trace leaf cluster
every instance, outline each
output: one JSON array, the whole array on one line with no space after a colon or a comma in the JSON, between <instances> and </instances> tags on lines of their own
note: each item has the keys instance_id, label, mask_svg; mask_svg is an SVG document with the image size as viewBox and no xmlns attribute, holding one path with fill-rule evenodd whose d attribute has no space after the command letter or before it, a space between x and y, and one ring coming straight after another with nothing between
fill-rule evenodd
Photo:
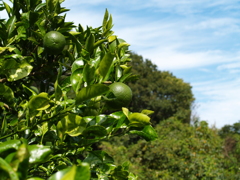
<instances>
[{"instance_id":1,"label":"leaf cluster","mask_svg":"<svg viewBox=\"0 0 240 180\"><path fill-rule=\"evenodd\" d=\"M151 125L147 111L143 111L137 115L140 120L130 117L132 113L126 107L119 111L109 113L105 105L104 97L109 91L108 85L115 82L127 82L135 78L128 63L131 59L127 48L129 44L116 36L112 30L112 17L106 9L101 27L94 28L90 27L83 28L80 24L76 26L71 22L65 22L67 9L61 6L62 0L47 0L43 2L39 0L32 1L28 0L13 0L10 5L3 1L0 10L5 10L10 18L0 20L0 128L0 173L2 179L35 179L42 178L51 180L64 179L135 179L136 175L129 173L127 164L115 166L112 158L103 151L97 151L93 148L94 144L114 136L118 136L129 133L135 133L150 141L157 138L156 133ZM44 35L50 31L56 31L64 35L67 44L61 52L52 54L46 51L43 43Z\"/></svg>"}]
</instances>

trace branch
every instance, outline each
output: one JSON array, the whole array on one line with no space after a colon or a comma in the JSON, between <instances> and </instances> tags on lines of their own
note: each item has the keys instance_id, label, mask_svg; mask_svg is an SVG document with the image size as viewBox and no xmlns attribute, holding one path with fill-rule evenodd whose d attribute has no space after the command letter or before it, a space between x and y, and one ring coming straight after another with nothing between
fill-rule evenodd
<instances>
[{"instance_id":1,"label":"branch","mask_svg":"<svg viewBox=\"0 0 240 180\"><path fill-rule=\"evenodd\" d=\"M7 82L7 78L2 78L4 79L0 79L0 83Z\"/></svg>"}]
</instances>

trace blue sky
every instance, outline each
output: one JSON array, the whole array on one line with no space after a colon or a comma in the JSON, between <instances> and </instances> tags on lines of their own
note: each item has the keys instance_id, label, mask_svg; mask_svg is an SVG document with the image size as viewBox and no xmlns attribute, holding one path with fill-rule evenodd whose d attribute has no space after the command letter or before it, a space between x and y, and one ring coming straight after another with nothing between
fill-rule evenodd
<instances>
[{"instance_id":1,"label":"blue sky","mask_svg":"<svg viewBox=\"0 0 240 180\"><path fill-rule=\"evenodd\" d=\"M76 24L80 24L84 27L89 26L96 27L100 27L106 7L113 18L114 25L113 30L117 36L124 39L131 45L130 49L137 54L142 55L145 59L149 59L158 66L159 70L166 70L172 72L176 77L181 78L192 85L198 108L194 111L199 115L201 120L206 120L210 125L214 125L219 128L227 124L232 124L240 120L239 110L240 108L240 19L240 2L237 0L173 0L169 1L161 0L150 0L146 1L134 0L65 0L62 5L70 10L67 14L66 21L72 21Z\"/></svg>"}]
</instances>

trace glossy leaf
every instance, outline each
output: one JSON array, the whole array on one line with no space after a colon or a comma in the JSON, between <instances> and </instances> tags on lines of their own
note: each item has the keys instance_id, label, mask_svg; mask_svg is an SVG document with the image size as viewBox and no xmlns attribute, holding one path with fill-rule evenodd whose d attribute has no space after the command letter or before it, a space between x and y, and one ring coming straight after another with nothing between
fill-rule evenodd
<instances>
[{"instance_id":1,"label":"glossy leaf","mask_svg":"<svg viewBox=\"0 0 240 180\"><path fill-rule=\"evenodd\" d=\"M19 140L9 140L7 141L6 141L2 143L0 143L0 154L2 158L3 154L3 153L10 150L10 151L13 150L17 150L21 144L21 141Z\"/></svg>"},{"instance_id":2,"label":"glossy leaf","mask_svg":"<svg viewBox=\"0 0 240 180\"><path fill-rule=\"evenodd\" d=\"M16 26L15 25L16 20L16 16L11 16L7 22L6 26L8 27L8 38L11 38L12 36L13 31L14 31Z\"/></svg>"},{"instance_id":3,"label":"glossy leaf","mask_svg":"<svg viewBox=\"0 0 240 180\"><path fill-rule=\"evenodd\" d=\"M88 84L86 85L90 85L93 80L94 80L95 74L95 67L90 65L91 64L86 64L83 71L83 77L84 81Z\"/></svg>"},{"instance_id":4,"label":"glossy leaf","mask_svg":"<svg viewBox=\"0 0 240 180\"><path fill-rule=\"evenodd\" d=\"M29 101L29 106L28 104L30 111L33 111L38 110L38 111L47 109L50 105L49 104L50 99L49 101L48 94L46 93L40 93L39 95L35 96Z\"/></svg>"},{"instance_id":5,"label":"glossy leaf","mask_svg":"<svg viewBox=\"0 0 240 180\"><path fill-rule=\"evenodd\" d=\"M89 152L88 156L82 161L85 162L86 162L92 165L95 165L105 163L113 163L114 161L112 157L108 155L105 151L96 150L96 151Z\"/></svg>"},{"instance_id":6,"label":"glossy leaf","mask_svg":"<svg viewBox=\"0 0 240 180\"><path fill-rule=\"evenodd\" d=\"M32 177L30 178L26 179L28 180L44 180L44 179L37 177Z\"/></svg>"},{"instance_id":7,"label":"glossy leaf","mask_svg":"<svg viewBox=\"0 0 240 180\"><path fill-rule=\"evenodd\" d=\"M30 63L25 62L21 64L20 64L16 62L14 62L13 58L10 62L10 59L9 62L5 63L4 66L5 71L8 81L15 81L23 78L29 75L31 72L33 68L34 67L29 64ZM11 61L11 65L10 63Z\"/></svg>"},{"instance_id":8,"label":"glossy leaf","mask_svg":"<svg viewBox=\"0 0 240 180\"><path fill-rule=\"evenodd\" d=\"M109 14L107 9L106 8L105 12L102 24L103 30L104 32L106 29L106 25L108 21Z\"/></svg>"},{"instance_id":9,"label":"glossy leaf","mask_svg":"<svg viewBox=\"0 0 240 180\"><path fill-rule=\"evenodd\" d=\"M131 130L130 133L132 134L136 134L143 138L147 141L152 141L157 139L158 137L157 133L154 128L150 125L148 125L144 127L143 130Z\"/></svg>"},{"instance_id":10,"label":"glossy leaf","mask_svg":"<svg viewBox=\"0 0 240 180\"><path fill-rule=\"evenodd\" d=\"M57 125L57 131L59 138L63 140L65 136L65 134L67 134L73 137L81 135L85 129L87 124L84 119L80 116L73 114L69 114L59 121Z\"/></svg>"},{"instance_id":11,"label":"glossy leaf","mask_svg":"<svg viewBox=\"0 0 240 180\"><path fill-rule=\"evenodd\" d=\"M43 163L48 160L48 159L52 152L51 148L49 146L37 145L29 145L28 148L30 154L29 163L32 164L36 164Z\"/></svg>"},{"instance_id":12,"label":"glossy leaf","mask_svg":"<svg viewBox=\"0 0 240 180\"><path fill-rule=\"evenodd\" d=\"M5 160L0 157L0 170L4 171L8 176L8 177L6 176L4 177L5 174L3 174L2 173L1 178L8 179L10 178L12 180L19 180L17 173L13 170L13 169Z\"/></svg>"},{"instance_id":13,"label":"glossy leaf","mask_svg":"<svg viewBox=\"0 0 240 180\"><path fill-rule=\"evenodd\" d=\"M3 2L4 5L6 10L9 17L11 17L12 13L12 8L5 2Z\"/></svg>"},{"instance_id":14,"label":"glossy leaf","mask_svg":"<svg viewBox=\"0 0 240 180\"><path fill-rule=\"evenodd\" d=\"M128 118L130 122L129 126L136 127L142 127L146 125L149 125L150 123L150 117L147 116L147 115L140 113L133 113L129 115Z\"/></svg>"},{"instance_id":15,"label":"glossy leaf","mask_svg":"<svg viewBox=\"0 0 240 180\"><path fill-rule=\"evenodd\" d=\"M22 144L21 144L16 153L11 162L11 165L13 169L17 169L18 171L19 180L20 179L26 179L28 173L29 159L30 154L29 153L27 146L28 145L24 143Z\"/></svg>"},{"instance_id":16,"label":"glossy leaf","mask_svg":"<svg viewBox=\"0 0 240 180\"><path fill-rule=\"evenodd\" d=\"M80 69L73 70L75 71L71 74L70 79L72 86L72 87L75 92L79 92L78 91L83 81L83 72L82 68L78 68Z\"/></svg>"},{"instance_id":17,"label":"glossy leaf","mask_svg":"<svg viewBox=\"0 0 240 180\"><path fill-rule=\"evenodd\" d=\"M91 33L87 39L86 41L85 48L89 53L91 55L94 50L95 37L94 34Z\"/></svg>"},{"instance_id":18,"label":"glossy leaf","mask_svg":"<svg viewBox=\"0 0 240 180\"><path fill-rule=\"evenodd\" d=\"M80 59L77 59L73 62L72 67L71 69L72 73L76 70L80 68L83 68L84 66L84 60L82 58L78 58Z\"/></svg>"},{"instance_id":19,"label":"glossy leaf","mask_svg":"<svg viewBox=\"0 0 240 180\"><path fill-rule=\"evenodd\" d=\"M91 136L98 137L103 137L107 135L107 131L105 127L101 126L94 125L96 126L90 126L86 128L83 132L83 135L87 137L93 137Z\"/></svg>"},{"instance_id":20,"label":"glossy leaf","mask_svg":"<svg viewBox=\"0 0 240 180\"><path fill-rule=\"evenodd\" d=\"M90 85L81 89L77 95L76 100L76 105L78 105L84 101L88 100L97 96L101 95L109 90L109 87L105 85L101 84L92 84L94 85Z\"/></svg>"},{"instance_id":21,"label":"glossy leaf","mask_svg":"<svg viewBox=\"0 0 240 180\"><path fill-rule=\"evenodd\" d=\"M99 46L105 42L109 41L107 40L109 39L102 39L94 43L94 49L95 49Z\"/></svg>"},{"instance_id":22,"label":"glossy leaf","mask_svg":"<svg viewBox=\"0 0 240 180\"><path fill-rule=\"evenodd\" d=\"M49 178L48 180L90 180L90 168L89 164L85 163L80 163L82 164L78 165L79 166L73 165L73 166L58 172Z\"/></svg>"},{"instance_id":23,"label":"glossy leaf","mask_svg":"<svg viewBox=\"0 0 240 180\"><path fill-rule=\"evenodd\" d=\"M100 63L98 70L99 73L102 77L104 79L108 72L112 64L114 57L115 56L111 53L110 52L106 53Z\"/></svg>"},{"instance_id":24,"label":"glossy leaf","mask_svg":"<svg viewBox=\"0 0 240 180\"><path fill-rule=\"evenodd\" d=\"M144 109L140 112L146 115L152 115L154 112L155 111Z\"/></svg>"}]
</instances>

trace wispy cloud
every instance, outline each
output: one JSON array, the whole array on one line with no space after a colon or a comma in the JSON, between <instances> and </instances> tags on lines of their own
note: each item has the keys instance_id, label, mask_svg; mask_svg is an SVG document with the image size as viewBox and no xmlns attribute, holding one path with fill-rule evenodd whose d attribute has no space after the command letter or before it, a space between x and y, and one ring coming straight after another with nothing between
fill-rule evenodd
<instances>
[{"instance_id":1,"label":"wispy cloud","mask_svg":"<svg viewBox=\"0 0 240 180\"><path fill-rule=\"evenodd\" d=\"M128 41L131 45L131 49L136 52L151 60L157 65L160 70L171 70L177 77L184 78L185 82L190 82L193 87L193 91L197 100L196 101L200 106L198 110L201 119L207 120L211 125L216 124L218 128L226 124L232 124L240 119L237 113L240 106L239 100L240 84L237 75L239 76L240 45L238 41L240 29L240 22L238 13L240 5L238 0L175 0L171 1L157 0L142 1L138 0L127 1L119 0L112 1L108 0L97 1L77 1L83 8L70 17L76 22L95 25L96 22L101 22L103 14L103 9L108 8L110 13L112 13L115 25L114 28L116 34ZM86 19L76 18L75 14L79 14ZM75 1L69 0L70 4Z\"/></svg>"}]
</instances>

